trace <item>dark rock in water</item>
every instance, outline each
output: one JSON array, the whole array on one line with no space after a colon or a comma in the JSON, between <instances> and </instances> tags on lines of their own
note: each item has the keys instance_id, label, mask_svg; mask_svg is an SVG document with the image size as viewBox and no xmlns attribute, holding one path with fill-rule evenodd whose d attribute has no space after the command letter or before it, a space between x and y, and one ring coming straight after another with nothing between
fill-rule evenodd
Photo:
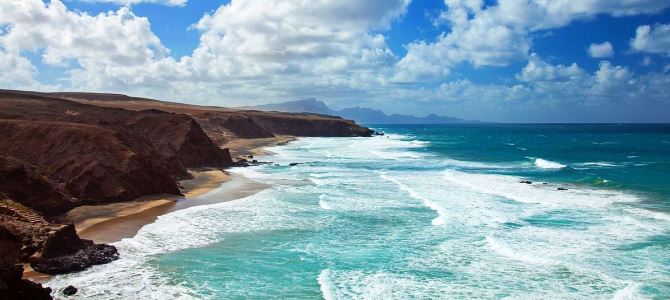
<instances>
[{"instance_id":1,"label":"dark rock in water","mask_svg":"<svg viewBox=\"0 0 670 300\"><path fill-rule=\"evenodd\" d=\"M242 167L247 167L251 165L247 159L241 158L235 162L235 166Z\"/></svg>"},{"instance_id":2,"label":"dark rock in water","mask_svg":"<svg viewBox=\"0 0 670 300\"><path fill-rule=\"evenodd\" d=\"M541 183L544 185L545 185L549 184L546 182Z\"/></svg>"},{"instance_id":3,"label":"dark rock in water","mask_svg":"<svg viewBox=\"0 0 670 300\"><path fill-rule=\"evenodd\" d=\"M118 250L114 246L101 244L94 244L91 240L80 239L75 230L74 225L70 224L64 225L51 232L45 241L42 250L32 255L29 260L32 268L39 272L54 275L83 270L93 265L108 263L119 258Z\"/></svg>"},{"instance_id":4,"label":"dark rock in water","mask_svg":"<svg viewBox=\"0 0 670 300\"><path fill-rule=\"evenodd\" d=\"M524 180L525 181L521 181L518 183L531 184L532 184L532 181Z\"/></svg>"},{"instance_id":5,"label":"dark rock in water","mask_svg":"<svg viewBox=\"0 0 670 300\"><path fill-rule=\"evenodd\" d=\"M556 189L559 191L566 191L569 189L560 187Z\"/></svg>"},{"instance_id":6,"label":"dark rock in water","mask_svg":"<svg viewBox=\"0 0 670 300\"><path fill-rule=\"evenodd\" d=\"M290 163L289 166L297 166L303 164L301 163Z\"/></svg>"},{"instance_id":7,"label":"dark rock in water","mask_svg":"<svg viewBox=\"0 0 670 300\"><path fill-rule=\"evenodd\" d=\"M382 132L379 132L375 131L374 134L376 136L383 136L386 135Z\"/></svg>"},{"instance_id":8,"label":"dark rock in water","mask_svg":"<svg viewBox=\"0 0 670 300\"><path fill-rule=\"evenodd\" d=\"M76 294L78 290L77 288L71 285L68 286L62 290L62 293L67 296L70 296Z\"/></svg>"},{"instance_id":9,"label":"dark rock in water","mask_svg":"<svg viewBox=\"0 0 670 300\"><path fill-rule=\"evenodd\" d=\"M256 160L252 160L252 163L256 164L260 163Z\"/></svg>"},{"instance_id":10,"label":"dark rock in water","mask_svg":"<svg viewBox=\"0 0 670 300\"><path fill-rule=\"evenodd\" d=\"M39 272L53 275L69 273L83 270L93 265L105 264L120 258L117 250L114 246L101 244L93 244L93 242L88 240L82 240L88 242L87 247L77 252L70 255L61 256L53 258L45 258L33 256L30 264L32 268Z\"/></svg>"}]
</instances>

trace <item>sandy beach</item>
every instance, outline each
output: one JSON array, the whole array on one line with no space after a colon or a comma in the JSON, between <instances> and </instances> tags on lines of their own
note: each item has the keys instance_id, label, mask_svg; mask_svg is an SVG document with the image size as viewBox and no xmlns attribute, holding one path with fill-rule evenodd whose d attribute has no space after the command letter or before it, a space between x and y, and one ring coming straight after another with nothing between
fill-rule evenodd
<instances>
[{"instance_id":1,"label":"sandy beach","mask_svg":"<svg viewBox=\"0 0 670 300\"><path fill-rule=\"evenodd\" d=\"M243 176L217 169L195 169L188 171L194 178L180 182L183 196L167 195L153 195L139 198L133 201L96 205L81 206L73 209L58 218L62 223L74 223L79 235L83 238L92 240L97 243L112 243L125 238L133 237L144 225L152 223L161 215L194 206L211 204L239 199L252 195L269 187L268 185L248 179ZM238 139L230 142L223 147L229 147L234 157L250 155L258 156L272 154L261 148L284 144L296 139L291 136L281 136L273 138L249 139ZM26 263L23 277L38 282L43 282L51 276L35 272Z\"/></svg>"}]
</instances>

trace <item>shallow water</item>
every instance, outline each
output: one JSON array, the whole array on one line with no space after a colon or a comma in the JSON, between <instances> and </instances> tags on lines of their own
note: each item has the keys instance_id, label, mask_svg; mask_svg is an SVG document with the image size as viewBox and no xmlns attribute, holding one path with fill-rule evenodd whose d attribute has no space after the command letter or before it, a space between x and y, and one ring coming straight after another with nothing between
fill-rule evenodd
<instances>
[{"instance_id":1,"label":"shallow water","mask_svg":"<svg viewBox=\"0 0 670 300\"><path fill-rule=\"evenodd\" d=\"M280 164L231 170L255 180L271 184L272 188L238 201L187 208L161 217L156 223L145 226L134 238L116 242L123 259L79 273L56 277L47 284L57 289L72 284L80 288L79 297L106 298L311 298L315 299L558 298L622 299L663 298L670 296L670 222L669 208L670 126L613 125L480 125L476 126L408 126L376 127L390 135L371 138L307 138L269 150L278 154L265 158ZM305 163L294 167L287 166L293 162Z\"/></svg>"}]
</instances>

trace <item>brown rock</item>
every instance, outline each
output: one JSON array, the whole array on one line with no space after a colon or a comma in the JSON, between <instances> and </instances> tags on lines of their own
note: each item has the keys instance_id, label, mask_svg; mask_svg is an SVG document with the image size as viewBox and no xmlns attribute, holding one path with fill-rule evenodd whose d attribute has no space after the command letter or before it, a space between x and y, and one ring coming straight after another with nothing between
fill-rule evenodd
<instances>
[{"instance_id":1,"label":"brown rock","mask_svg":"<svg viewBox=\"0 0 670 300\"><path fill-rule=\"evenodd\" d=\"M19 250L21 243L20 238L14 235L4 227L0 225L0 298L5 299L34 299L38 300L45 299L53 299L50 295L51 289L42 287L41 284L31 282L31 281L22 279L23 273L23 267L20 263Z\"/></svg>"}]
</instances>

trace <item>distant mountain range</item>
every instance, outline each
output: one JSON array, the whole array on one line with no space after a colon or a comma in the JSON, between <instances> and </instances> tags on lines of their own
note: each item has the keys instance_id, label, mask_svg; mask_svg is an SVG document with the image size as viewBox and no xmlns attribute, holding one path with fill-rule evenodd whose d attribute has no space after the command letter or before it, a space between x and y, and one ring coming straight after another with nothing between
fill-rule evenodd
<instances>
[{"instance_id":1,"label":"distant mountain range","mask_svg":"<svg viewBox=\"0 0 670 300\"><path fill-rule=\"evenodd\" d=\"M350 119L363 124L451 124L474 123L480 123L477 121L472 121L432 114L422 117L396 114L388 115L380 110L359 107L347 108L340 110L334 110L330 108L323 102L312 98L309 99L264 105L241 107L244 109L252 109L266 111L275 111L301 113L310 113L328 115L340 116L346 119Z\"/></svg>"}]
</instances>

